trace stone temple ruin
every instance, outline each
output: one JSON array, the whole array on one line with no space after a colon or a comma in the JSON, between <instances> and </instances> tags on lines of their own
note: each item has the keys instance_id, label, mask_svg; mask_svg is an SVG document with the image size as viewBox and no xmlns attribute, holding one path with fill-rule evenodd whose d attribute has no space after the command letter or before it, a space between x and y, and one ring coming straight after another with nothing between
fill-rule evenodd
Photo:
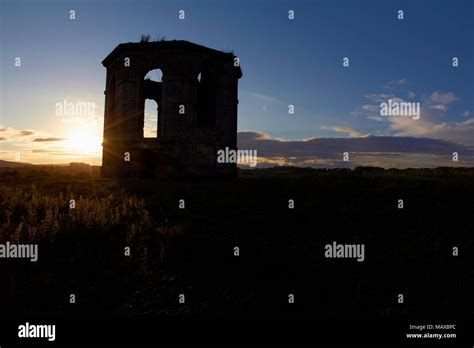
<instances>
[{"instance_id":1,"label":"stone temple ruin","mask_svg":"<svg viewBox=\"0 0 474 348\"><path fill-rule=\"evenodd\" d=\"M105 97L104 131L102 173L102 177L155 176L175 177L188 176L236 176L237 168L235 163L217 163L217 151L226 148L237 150L237 125L238 79L243 75L233 54L219 51L185 41L160 41L120 44L101 62L107 70ZM157 105L157 122L156 137L146 138L144 132L146 99L154 100ZM162 82L145 79L146 73L159 68L162 73Z\"/></svg>"}]
</instances>

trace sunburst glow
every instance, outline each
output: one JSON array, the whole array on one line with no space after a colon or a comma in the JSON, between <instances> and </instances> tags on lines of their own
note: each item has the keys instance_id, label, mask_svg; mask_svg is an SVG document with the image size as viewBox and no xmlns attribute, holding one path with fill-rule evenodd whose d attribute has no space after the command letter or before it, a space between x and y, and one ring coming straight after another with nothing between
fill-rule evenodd
<instances>
[{"instance_id":1,"label":"sunburst glow","mask_svg":"<svg viewBox=\"0 0 474 348\"><path fill-rule=\"evenodd\" d=\"M69 150L80 153L82 155L91 155L100 154L102 148L101 143L102 139L99 135L95 134L94 130L90 129L82 128L72 130L68 138L63 141L63 146Z\"/></svg>"}]
</instances>

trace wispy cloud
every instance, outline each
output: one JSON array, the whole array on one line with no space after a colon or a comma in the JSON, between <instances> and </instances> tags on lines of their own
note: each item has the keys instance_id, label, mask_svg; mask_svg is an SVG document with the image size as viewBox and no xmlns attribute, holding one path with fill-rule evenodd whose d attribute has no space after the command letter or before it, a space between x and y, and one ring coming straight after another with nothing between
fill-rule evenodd
<instances>
[{"instance_id":1,"label":"wispy cloud","mask_svg":"<svg viewBox=\"0 0 474 348\"><path fill-rule=\"evenodd\" d=\"M35 134L35 130L20 130L8 127L2 126L0 126L0 131L4 140L20 141L29 141L34 134ZM41 131L39 134L42 135Z\"/></svg>"},{"instance_id":2,"label":"wispy cloud","mask_svg":"<svg viewBox=\"0 0 474 348\"><path fill-rule=\"evenodd\" d=\"M458 97L452 92L443 93L437 91L432 93L429 97L425 98L424 97L424 102L425 106L434 109L442 111L446 111L448 109L448 105L458 100Z\"/></svg>"},{"instance_id":3,"label":"wispy cloud","mask_svg":"<svg viewBox=\"0 0 474 348\"><path fill-rule=\"evenodd\" d=\"M408 136L427 137L449 141L454 143L461 144L468 146L474 146L474 117L461 122L450 122L436 123L423 119L411 122L405 118L392 118L390 121L390 129L395 136Z\"/></svg>"},{"instance_id":4,"label":"wispy cloud","mask_svg":"<svg viewBox=\"0 0 474 348\"><path fill-rule=\"evenodd\" d=\"M321 129L326 130L331 130L337 133L342 133L347 134L351 137L358 137L362 134L349 127L329 126L321 126Z\"/></svg>"},{"instance_id":5,"label":"wispy cloud","mask_svg":"<svg viewBox=\"0 0 474 348\"><path fill-rule=\"evenodd\" d=\"M50 137L48 138L36 138L32 141L35 142L52 142L63 141L64 139L65 138L60 138Z\"/></svg>"},{"instance_id":6,"label":"wispy cloud","mask_svg":"<svg viewBox=\"0 0 474 348\"><path fill-rule=\"evenodd\" d=\"M377 94L369 94L364 97L370 101L378 103L385 102L389 99L391 99L395 98L395 95L390 93L391 94L384 93L381 93Z\"/></svg>"},{"instance_id":7,"label":"wispy cloud","mask_svg":"<svg viewBox=\"0 0 474 348\"><path fill-rule=\"evenodd\" d=\"M450 92L444 93L437 91L431 94L430 98L433 102L443 104L449 104L459 99L458 98L453 92Z\"/></svg>"},{"instance_id":8,"label":"wispy cloud","mask_svg":"<svg viewBox=\"0 0 474 348\"><path fill-rule=\"evenodd\" d=\"M407 83L406 79L401 79L399 80L395 80L389 81L385 87L387 89L394 89L402 85Z\"/></svg>"},{"instance_id":9,"label":"wispy cloud","mask_svg":"<svg viewBox=\"0 0 474 348\"><path fill-rule=\"evenodd\" d=\"M470 146L474 146L474 131L473 116L468 112L464 112L463 116L469 119L460 122L452 121L447 121L449 114L449 106L459 100L458 96L453 92L446 92L436 91L423 96L420 101L420 112L421 116L419 120L403 117L380 117L380 103L386 102L390 99L399 102L407 101L393 93L377 93L365 95L366 103L356 109L353 114L370 120L379 122L382 127L385 123L388 128L380 130L382 134L403 137L426 137L448 141L454 143ZM411 102L416 102L414 92L407 92ZM394 81L390 81L388 85L395 86ZM403 84L404 79L397 81Z\"/></svg>"},{"instance_id":10,"label":"wispy cloud","mask_svg":"<svg viewBox=\"0 0 474 348\"><path fill-rule=\"evenodd\" d=\"M51 134L41 131L32 129L26 130L20 130L0 125L0 130L2 145L2 151L0 155L0 159L10 161L15 161L35 163L67 163L71 161L81 161L94 164L100 164L100 153L92 153L89 149L92 134L83 130L83 134L79 134L72 138L59 136L56 134Z\"/></svg>"},{"instance_id":11,"label":"wispy cloud","mask_svg":"<svg viewBox=\"0 0 474 348\"><path fill-rule=\"evenodd\" d=\"M271 104L283 104L283 102L277 98L272 96L266 95L261 93L253 92L247 92L248 95L262 102L262 103Z\"/></svg>"},{"instance_id":12,"label":"wispy cloud","mask_svg":"<svg viewBox=\"0 0 474 348\"><path fill-rule=\"evenodd\" d=\"M33 135L34 133L33 131L25 130L21 130L18 134L18 136L26 136Z\"/></svg>"}]
</instances>

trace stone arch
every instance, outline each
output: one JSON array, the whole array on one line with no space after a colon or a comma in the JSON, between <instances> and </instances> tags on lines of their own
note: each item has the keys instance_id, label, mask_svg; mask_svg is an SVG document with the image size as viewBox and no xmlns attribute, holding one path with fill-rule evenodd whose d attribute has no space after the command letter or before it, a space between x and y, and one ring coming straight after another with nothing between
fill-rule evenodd
<instances>
[{"instance_id":1,"label":"stone arch","mask_svg":"<svg viewBox=\"0 0 474 348\"><path fill-rule=\"evenodd\" d=\"M143 93L142 91L143 107L143 123L140 125L143 130L143 138L158 138L159 136L161 119L160 114L160 110L162 109L163 79L164 74L162 69L158 68L152 68L144 73L142 85Z\"/></svg>"},{"instance_id":2,"label":"stone arch","mask_svg":"<svg viewBox=\"0 0 474 348\"><path fill-rule=\"evenodd\" d=\"M144 106L144 115L143 138L158 138L158 125L159 109L158 104L155 99L146 98Z\"/></svg>"},{"instance_id":3,"label":"stone arch","mask_svg":"<svg viewBox=\"0 0 474 348\"><path fill-rule=\"evenodd\" d=\"M160 68L152 68L146 72L144 77L145 81L146 79L157 82L162 82L163 80L163 70Z\"/></svg>"}]
</instances>

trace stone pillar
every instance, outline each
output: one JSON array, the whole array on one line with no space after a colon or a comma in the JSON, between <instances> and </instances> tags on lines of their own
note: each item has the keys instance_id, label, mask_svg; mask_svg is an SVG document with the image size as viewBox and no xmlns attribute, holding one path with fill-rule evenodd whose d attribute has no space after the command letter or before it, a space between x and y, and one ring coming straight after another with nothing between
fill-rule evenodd
<instances>
[{"instance_id":1,"label":"stone pillar","mask_svg":"<svg viewBox=\"0 0 474 348\"><path fill-rule=\"evenodd\" d=\"M138 141L141 137L142 132L141 132L139 119L141 108L141 98L140 93L141 81L138 74L130 68L124 67L117 75L117 106L116 111L120 126L119 129L120 139L124 141Z\"/></svg>"}]
</instances>

